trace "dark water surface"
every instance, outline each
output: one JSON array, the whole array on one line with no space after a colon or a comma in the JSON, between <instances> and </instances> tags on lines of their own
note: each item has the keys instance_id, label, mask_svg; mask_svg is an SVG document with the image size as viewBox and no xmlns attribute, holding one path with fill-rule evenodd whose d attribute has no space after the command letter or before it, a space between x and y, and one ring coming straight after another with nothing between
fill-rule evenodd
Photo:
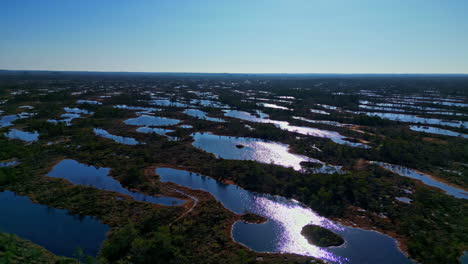
<instances>
[{"instance_id":1,"label":"dark water surface","mask_svg":"<svg viewBox=\"0 0 468 264\"><path fill-rule=\"evenodd\" d=\"M142 115L136 118L132 118L124 121L124 123L129 125L144 126L169 126L179 124L180 120L162 117L158 117L146 115Z\"/></svg>"},{"instance_id":2,"label":"dark water surface","mask_svg":"<svg viewBox=\"0 0 468 264\"><path fill-rule=\"evenodd\" d=\"M130 137L126 137L114 135L111 134L107 131L103 129L98 128L94 128L93 131L95 134L104 138L110 139L118 143L129 145L136 145L141 143L136 140L136 139Z\"/></svg>"},{"instance_id":3,"label":"dark water surface","mask_svg":"<svg viewBox=\"0 0 468 264\"><path fill-rule=\"evenodd\" d=\"M72 257L74 252L78 247L82 248L86 255L96 256L99 250L101 243L105 240L107 231L109 230L109 226L99 223L95 217L72 215L68 211L61 209L57 209L42 205L33 203L30 199L24 196L17 196L14 192L8 191L0 192L0 232L13 233L24 239L29 240L37 244L58 255Z\"/></svg>"},{"instance_id":4,"label":"dark water surface","mask_svg":"<svg viewBox=\"0 0 468 264\"><path fill-rule=\"evenodd\" d=\"M449 136L467 138L468 140L468 135L466 134L461 133L449 130L439 128L435 127L425 126L418 126L412 125L411 127L410 125L410 130L416 131L419 132L423 132L435 134L444 135Z\"/></svg>"},{"instance_id":5,"label":"dark water surface","mask_svg":"<svg viewBox=\"0 0 468 264\"><path fill-rule=\"evenodd\" d=\"M183 113L193 117L214 122L225 122L225 120L218 118L208 117L206 112L203 111L198 109L187 109L183 111Z\"/></svg>"},{"instance_id":6,"label":"dark water surface","mask_svg":"<svg viewBox=\"0 0 468 264\"><path fill-rule=\"evenodd\" d=\"M243 111L233 110L225 111L225 116L253 122L273 124L280 129L304 135L325 138L329 139L338 144L350 146L355 147L368 148L370 147L362 143L355 142L349 141L349 139L339 133L338 132L309 127L291 125L289 122L285 121L272 120L268 118L268 115L261 112L257 112L258 117L250 113Z\"/></svg>"},{"instance_id":7,"label":"dark water surface","mask_svg":"<svg viewBox=\"0 0 468 264\"><path fill-rule=\"evenodd\" d=\"M468 192L466 192L462 189L446 184L428 176L428 175L423 174L411 169L402 166L381 162L374 161L372 162L392 172L404 177L407 177L422 181L425 184L434 187L438 188L444 191L449 195L462 199L468 199Z\"/></svg>"},{"instance_id":8,"label":"dark water surface","mask_svg":"<svg viewBox=\"0 0 468 264\"><path fill-rule=\"evenodd\" d=\"M67 180L74 184L94 187L98 189L117 192L121 194L127 195L138 201L151 202L149 203L168 205L176 205L181 204L185 201L170 197L157 197L131 191L125 188L116 180L109 175L110 168L99 168L82 164L74 160L67 159L69 160L63 160L53 167L52 171L47 174L48 177L62 178Z\"/></svg>"},{"instance_id":9,"label":"dark water surface","mask_svg":"<svg viewBox=\"0 0 468 264\"><path fill-rule=\"evenodd\" d=\"M335 263L346 263L359 264L364 263L375 264L412 263L398 248L394 239L381 233L343 226L320 216L315 212L296 201L282 197L250 192L234 185L223 184L209 177L185 171L168 168L159 168L155 171L161 178L161 182L173 182L186 187L203 190L209 192L228 209L239 214L249 212L258 214L269 219L265 224L251 224L239 221L234 224L232 231L234 240L258 252L271 252L292 253L320 258ZM309 244L301 234L302 227L309 224L318 225L333 231L343 237L346 243L339 247L321 248Z\"/></svg>"}]
</instances>

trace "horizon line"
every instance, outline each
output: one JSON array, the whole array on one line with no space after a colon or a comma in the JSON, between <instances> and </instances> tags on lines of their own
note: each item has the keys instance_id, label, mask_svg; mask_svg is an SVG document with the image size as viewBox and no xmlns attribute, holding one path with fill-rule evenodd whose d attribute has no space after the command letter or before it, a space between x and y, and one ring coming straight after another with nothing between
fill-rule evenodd
<instances>
[{"instance_id":1,"label":"horizon line","mask_svg":"<svg viewBox=\"0 0 468 264\"><path fill-rule=\"evenodd\" d=\"M254 72L249 73L247 72L200 72L192 71L194 72L186 71L188 72L180 71L116 71L94 70L48 70L42 69L38 70L28 69L0 69L0 71L21 72L21 71L34 72L67 72L74 73L72 72L93 73L128 73L169 74L233 74L256 75L321 75L319 74L326 75L468 75L468 73L400 73L378 72L351 72L347 73L331 72L317 72L313 73L309 72L262 72L264 73Z\"/></svg>"}]
</instances>

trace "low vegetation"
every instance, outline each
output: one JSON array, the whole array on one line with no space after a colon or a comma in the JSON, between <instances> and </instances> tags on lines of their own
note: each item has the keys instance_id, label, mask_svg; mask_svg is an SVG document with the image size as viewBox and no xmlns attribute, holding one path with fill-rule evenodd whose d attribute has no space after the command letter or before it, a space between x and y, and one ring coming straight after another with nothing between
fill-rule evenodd
<instances>
[{"instance_id":1,"label":"low vegetation","mask_svg":"<svg viewBox=\"0 0 468 264\"><path fill-rule=\"evenodd\" d=\"M307 239L309 243L320 247L324 247L339 246L343 244L344 242L343 238L333 232L319 226L313 225L307 225L302 228L301 234Z\"/></svg>"}]
</instances>

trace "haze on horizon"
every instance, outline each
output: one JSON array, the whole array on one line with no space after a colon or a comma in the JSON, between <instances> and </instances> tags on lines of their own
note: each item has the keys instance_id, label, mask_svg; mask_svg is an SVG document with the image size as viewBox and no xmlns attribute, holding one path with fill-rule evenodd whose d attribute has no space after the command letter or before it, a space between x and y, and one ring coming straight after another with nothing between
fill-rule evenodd
<instances>
[{"instance_id":1,"label":"haze on horizon","mask_svg":"<svg viewBox=\"0 0 468 264\"><path fill-rule=\"evenodd\" d=\"M406 0L383 1L367 0L246 0L230 1L208 0L204 1L184 0L135 1L115 0L94 1L90 0L72 1L50 0L2 0L0 4L0 69L23 70L172 72L284 73L468 73L468 1Z\"/></svg>"}]
</instances>

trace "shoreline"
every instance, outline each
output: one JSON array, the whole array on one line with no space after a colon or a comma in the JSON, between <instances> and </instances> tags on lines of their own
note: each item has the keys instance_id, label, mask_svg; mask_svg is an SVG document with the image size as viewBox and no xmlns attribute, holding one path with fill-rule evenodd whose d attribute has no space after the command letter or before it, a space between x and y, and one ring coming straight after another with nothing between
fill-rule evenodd
<instances>
[{"instance_id":1,"label":"shoreline","mask_svg":"<svg viewBox=\"0 0 468 264\"><path fill-rule=\"evenodd\" d=\"M387 236L394 240L399 251L400 251L409 259L411 259L408 253L407 244L407 240L404 236L399 235L395 232L384 230L380 228L372 228L374 227L371 223L367 223L362 221L355 221L358 219L352 219L349 215L349 218L337 218L333 217L329 219L338 223L345 226L352 228L358 228L363 230L377 232ZM152 168L161 168L163 167L176 169L183 170L194 173L199 174L199 173L193 171L188 168L187 167L169 164L159 164L156 166L152 166ZM238 221L242 221L242 219L239 219L232 222L231 225L230 236L232 240L248 248L248 247L234 240L232 233L234 223ZM242 188L242 187L238 185L232 180L224 180L220 181L226 184L233 185ZM216 200L211 193L207 192L212 198ZM278 253L272 252L268 254L284 254L282 253ZM235 213L226 208L222 205L225 209L235 214ZM210 176L206 176L217 181L219 181ZM306 257L302 255L296 254L291 254L299 256ZM191 190L195 190L193 189L182 186L181 187L190 189ZM261 252L254 251L254 252L261 253ZM196 190L197 191L203 191L201 190ZM177 186L181 185L176 184ZM237 214L235 215L242 216ZM249 248L249 250L253 250ZM157 175L156 173L153 174Z\"/></svg>"},{"instance_id":2,"label":"shoreline","mask_svg":"<svg viewBox=\"0 0 468 264\"><path fill-rule=\"evenodd\" d=\"M433 180L446 185L453 188L458 189L459 189L461 194L463 194L468 195L468 190L464 187L451 183L446 180L441 178L421 171L416 169L408 168L408 167L396 164L387 163L387 164L392 165L396 165L414 172L425 176ZM401 177L411 178L412 179L422 183L424 185L433 188L435 188L449 195L446 191L437 187L429 185L425 183L421 180L406 176L401 175L381 165L375 164L371 161L365 161L369 164L373 165L377 165L381 168L385 170L395 174ZM454 197L458 199L462 199L464 198L460 198Z\"/></svg>"}]
</instances>

